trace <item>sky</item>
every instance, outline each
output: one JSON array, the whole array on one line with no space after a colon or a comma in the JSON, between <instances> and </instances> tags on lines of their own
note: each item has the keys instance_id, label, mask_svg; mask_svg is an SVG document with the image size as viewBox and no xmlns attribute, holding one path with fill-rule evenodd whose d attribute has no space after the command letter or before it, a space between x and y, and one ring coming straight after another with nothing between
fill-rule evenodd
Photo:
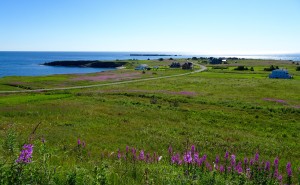
<instances>
[{"instance_id":1,"label":"sky","mask_svg":"<svg viewBox=\"0 0 300 185\"><path fill-rule=\"evenodd\" d=\"M110 51L173 52L207 54L265 54L300 53L300 0L0 0L0 51Z\"/></svg>"}]
</instances>

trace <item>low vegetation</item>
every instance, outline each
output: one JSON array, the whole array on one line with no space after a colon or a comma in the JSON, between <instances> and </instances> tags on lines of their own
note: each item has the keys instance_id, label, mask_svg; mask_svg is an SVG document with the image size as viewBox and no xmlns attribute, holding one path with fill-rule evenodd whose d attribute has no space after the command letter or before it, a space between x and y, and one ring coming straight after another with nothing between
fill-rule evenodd
<instances>
[{"instance_id":1,"label":"low vegetation","mask_svg":"<svg viewBox=\"0 0 300 185\"><path fill-rule=\"evenodd\" d=\"M286 61L252 60L229 60L227 64L221 64L223 70L211 67L205 72L172 78L81 89L29 93L7 94L0 94L0 184L205 184L299 184L300 150L299 140L300 126L300 72L295 70L295 65ZM107 83L125 80L125 74L137 73L136 79L184 73L183 69L171 69L167 67L174 62L186 63L186 59L165 61L152 60L138 61L128 61L127 68L119 71L82 75L80 77L116 76L102 81L94 81L89 78L82 80L74 80L79 75L57 75L42 77L6 77L0 79L0 90L15 90L45 88ZM295 79L268 79L269 72L263 69L271 65L284 67L293 75ZM132 70L137 66L144 63L150 66L160 66L163 70L141 72ZM245 70L241 71L233 70L238 66L254 67L255 71ZM20 84L23 86L11 86L7 84Z\"/></svg>"}]
</instances>

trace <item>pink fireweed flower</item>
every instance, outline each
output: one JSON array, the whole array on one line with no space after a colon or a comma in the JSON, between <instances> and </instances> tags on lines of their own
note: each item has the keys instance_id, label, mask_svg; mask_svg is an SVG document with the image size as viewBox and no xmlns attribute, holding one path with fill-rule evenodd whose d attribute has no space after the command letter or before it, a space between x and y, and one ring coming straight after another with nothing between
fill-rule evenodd
<instances>
[{"instance_id":1,"label":"pink fireweed flower","mask_svg":"<svg viewBox=\"0 0 300 185\"><path fill-rule=\"evenodd\" d=\"M233 166L234 167L236 163L236 157L233 153L231 156L231 166Z\"/></svg>"},{"instance_id":2,"label":"pink fireweed flower","mask_svg":"<svg viewBox=\"0 0 300 185\"><path fill-rule=\"evenodd\" d=\"M282 179L282 175L278 175L277 177L278 181L280 181L281 183Z\"/></svg>"},{"instance_id":3,"label":"pink fireweed flower","mask_svg":"<svg viewBox=\"0 0 300 185\"><path fill-rule=\"evenodd\" d=\"M205 165L208 170L211 171L213 170L212 167L209 162L206 162Z\"/></svg>"},{"instance_id":4,"label":"pink fireweed flower","mask_svg":"<svg viewBox=\"0 0 300 185\"><path fill-rule=\"evenodd\" d=\"M196 163L198 163L199 159L199 155L196 151L196 153L194 153L194 160L192 160Z\"/></svg>"},{"instance_id":5,"label":"pink fireweed flower","mask_svg":"<svg viewBox=\"0 0 300 185\"><path fill-rule=\"evenodd\" d=\"M118 152L118 156L117 154L118 159L121 159L121 153L119 148Z\"/></svg>"},{"instance_id":6,"label":"pink fireweed flower","mask_svg":"<svg viewBox=\"0 0 300 185\"><path fill-rule=\"evenodd\" d=\"M265 171L269 171L270 169L270 162L268 160L265 164Z\"/></svg>"},{"instance_id":7,"label":"pink fireweed flower","mask_svg":"<svg viewBox=\"0 0 300 185\"><path fill-rule=\"evenodd\" d=\"M192 162L192 158L191 151L190 151L186 152L186 154L184 156L184 162L190 164Z\"/></svg>"},{"instance_id":8,"label":"pink fireweed flower","mask_svg":"<svg viewBox=\"0 0 300 185\"><path fill-rule=\"evenodd\" d=\"M277 156L274 161L274 167L277 169L279 165L279 158Z\"/></svg>"},{"instance_id":9,"label":"pink fireweed flower","mask_svg":"<svg viewBox=\"0 0 300 185\"><path fill-rule=\"evenodd\" d=\"M139 160L144 160L145 156L144 158L144 151L142 150L140 151Z\"/></svg>"},{"instance_id":10,"label":"pink fireweed flower","mask_svg":"<svg viewBox=\"0 0 300 185\"><path fill-rule=\"evenodd\" d=\"M224 157L226 161L227 159L228 161L229 154L227 150Z\"/></svg>"},{"instance_id":11,"label":"pink fireweed flower","mask_svg":"<svg viewBox=\"0 0 300 185\"><path fill-rule=\"evenodd\" d=\"M220 156L216 156L215 162L218 166L220 160L219 157Z\"/></svg>"},{"instance_id":12,"label":"pink fireweed flower","mask_svg":"<svg viewBox=\"0 0 300 185\"><path fill-rule=\"evenodd\" d=\"M23 147L23 149L20 154L17 160L16 159L16 163L22 164L26 164L31 163L32 160L33 146L32 144L25 144Z\"/></svg>"},{"instance_id":13,"label":"pink fireweed flower","mask_svg":"<svg viewBox=\"0 0 300 185\"><path fill-rule=\"evenodd\" d=\"M195 145L192 145L191 148L191 153L194 154L195 150Z\"/></svg>"},{"instance_id":14,"label":"pink fireweed flower","mask_svg":"<svg viewBox=\"0 0 300 185\"><path fill-rule=\"evenodd\" d=\"M223 165L220 165L220 166L219 170L222 174L225 170Z\"/></svg>"},{"instance_id":15,"label":"pink fireweed flower","mask_svg":"<svg viewBox=\"0 0 300 185\"><path fill-rule=\"evenodd\" d=\"M258 162L259 160L259 155L258 151L255 155L255 162Z\"/></svg>"},{"instance_id":16,"label":"pink fireweed flower","mask_svg":"<svg viewBox=\"0 0 300 185\"><path fill-rule=\"evenodd\" d=\"M286 166L287 174L290 178L292 175L292 169L291 164L289 161Z\"/></svg>"}]
</instances>

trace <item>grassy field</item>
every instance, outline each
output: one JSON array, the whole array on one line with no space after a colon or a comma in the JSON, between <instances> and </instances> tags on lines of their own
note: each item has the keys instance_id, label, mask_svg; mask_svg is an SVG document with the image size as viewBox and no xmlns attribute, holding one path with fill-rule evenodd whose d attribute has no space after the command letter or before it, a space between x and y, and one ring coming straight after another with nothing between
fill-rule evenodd
<instances>
[{"instance_id":1,"label":"grassy field","mask_svg":"<svg viewBox=\"0 0 300 185\"><path fill-rule=\"evenodd\" d=\"M300 71L296 71L296 65L288 61L253 60L238 60L223 64L228 69L214 69L209 64L207 71L186 76L157 80L84 89L31 93L7 94L0 94L0 142L3 146L0 150L0 156L5 159L9 157L5 143L11 130L15 135L15 147L19 149L27 141L30 134L37 124L41 122L34 135L34 141L44 137L48 146L54 150L57 157L52 163L66 168L76 165L75 155L71 151L79 138L86 142L86 148L92 161L97 161L100 157L101 152L112 152L130 145L150 151L160 151L163 155L167 155L167 146L172 145L174 149L182 151L187 147L186 143L195 144L201 152L205 152L211 161L217 153L222 155L227 151L235 153L240 160L245 156L251 156L258 151L262 159L273 159L278 156L283 165L291 161L295 169L300 166ZM152 65L166 66L173 61L136 61L126 69L95 74L79 75L57 75L42 77L10 77L0 78L0 90L16 90L74 86L95 84L176 74L188 72L180 69L170 69L166 68L156 71L148 71L144 74L140 71L135 71L131 69L139 63L146 63ZM268 79L268 73L262 70L271 65L277 65L281 68L287 68L294 78L289 80L277 79ZM239 65L254 67L254 71L236 71L232 69ZM104 75L112 77L103 78L99 77ZM205 61L195 61L201 63Z\"/></svg>"}]
</instances>

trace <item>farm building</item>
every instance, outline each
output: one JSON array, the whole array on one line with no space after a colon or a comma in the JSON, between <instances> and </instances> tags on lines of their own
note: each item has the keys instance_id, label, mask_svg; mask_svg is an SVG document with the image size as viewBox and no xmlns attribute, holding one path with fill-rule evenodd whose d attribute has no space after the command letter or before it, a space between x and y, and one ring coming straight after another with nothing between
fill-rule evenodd
<instances>
[{"instance_id":1,"label":"farm building","mask_svg":"<svg viewBox=\"0 0 300 185\"><path fill-rule=\"evenodd\" d=\"M273 70L272 72L269 76L269 78L276 78L287 79L291 79L292 77L293 76L289 75L287 70L281 69L276 69L278 70Z\"/></svg>"},{"instance_id":2,"label":"farm building","mask_svg":"<svg viewBox=\"0 0 300 185\"><path fill-rule=\"evenodd\" d=\"M148 65L146 64L142 64L138 66L134 69L137 70L147 70L148 69Z\"/></svg>"}]
</instances>

